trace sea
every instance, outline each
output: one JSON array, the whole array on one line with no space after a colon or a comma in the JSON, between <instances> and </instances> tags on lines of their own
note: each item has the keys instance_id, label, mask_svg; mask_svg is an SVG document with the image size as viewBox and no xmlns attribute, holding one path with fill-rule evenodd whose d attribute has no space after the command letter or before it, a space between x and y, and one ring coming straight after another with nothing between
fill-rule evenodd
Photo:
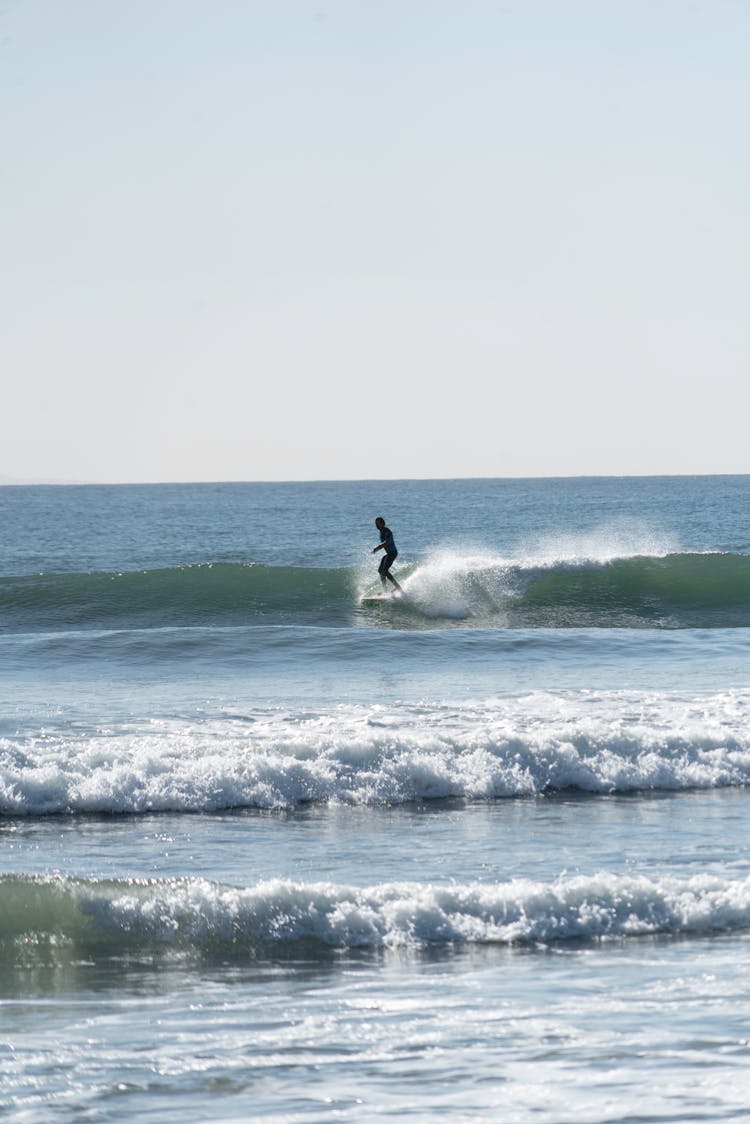
<instances>
[{"instance_id":1,"label":"sea","mask_svg":"<svg viewBox=\"0 0 750 1124\"><path fill-rule=\"evenodd\" d=\"M0 1118L15 1121L499 1121L523 1124L625 1123L750 1120L750 476L698 476L1 487L0 495ZM367 600L378 589L375 517L382 515L395 535L403 597Z\"/></svg>"}]
</instances>

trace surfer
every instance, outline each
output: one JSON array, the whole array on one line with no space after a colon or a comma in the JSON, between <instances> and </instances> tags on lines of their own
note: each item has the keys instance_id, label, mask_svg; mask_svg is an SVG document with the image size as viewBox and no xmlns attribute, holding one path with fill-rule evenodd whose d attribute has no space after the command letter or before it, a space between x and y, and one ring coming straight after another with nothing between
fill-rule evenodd
<instances>
[{"instance_id":1,"label":"surfer","mask_svg":"<svg viewBox=\"0 0 750 1124\"><path fill-rule=\"evenodd\" d=\"M390 580L399 592L403 592L402 588L390 572L390 569L398 554L392 531L387 527L383 516L378 516L375 520L375 525L380 534L380 544L371 550L373 554L381 550L385 552L380 562L378 570L384 592L386 589L386 579Z\"/></svg>"}]
</instances>

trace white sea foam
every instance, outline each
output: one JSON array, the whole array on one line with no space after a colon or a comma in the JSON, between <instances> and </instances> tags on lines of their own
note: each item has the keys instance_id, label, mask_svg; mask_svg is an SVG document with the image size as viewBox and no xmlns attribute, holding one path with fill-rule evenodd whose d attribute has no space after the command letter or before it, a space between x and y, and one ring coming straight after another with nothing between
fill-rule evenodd
<instances>
[{"instance_id":1,"label":"white sea foam","mask_svg":"<svg viewBox=\"0 0 750 1124\"><path fill-rule=\"evenodd\" d=\"M567 787L600 794L652 789L673 790L749 784L750 773L750 692L737 689L702 695L601 691L534 692L526 696L453 704L342 705L310 711L258 710L243 716L217 714L190 722L152 720L116 729L84 731L75 736L50 734L26 741L0 740L0 812L4 815L95 812L198 811L235 807L288 808L305 802L392 803L451 797L482 799L531 795Z\"/></svg>"},{"instance_id":2,"label":"white sea foam","mask_svg":"<svg viewBox=\"0 0 750 1124\"><path fill-rule=\"evenodd\" d=\"M511 561L493 553L441 550L429 554L404 581L404 588L411 602L427 616L459 620L479 614L499 612L513 592L507 578L514 565Z\"/></svg>"},{"instance_id":3,"label":"white sea foam","mask_svg":"<svg viewBox=\"0 0 750 1124\"><path fill-rule=\"evenodd\" d=\"M434 944L467 943L523 944L573 939L592 940L659 934L705 933L743 929L750 927L750 878L732 881L708 874L687 878L628 876L602 872L586 876L562 876L551 882L516 880L506 883L434 884L396 881L365 887L321 882L265 881L248 888L226 886L201 878L110 883L68 879L0 879L0 901L5 902L0 934L5 940L47 932L62 940L112 941L186 946L313 941L339 948L416 947Z\"/></svg>"}]
</instances>

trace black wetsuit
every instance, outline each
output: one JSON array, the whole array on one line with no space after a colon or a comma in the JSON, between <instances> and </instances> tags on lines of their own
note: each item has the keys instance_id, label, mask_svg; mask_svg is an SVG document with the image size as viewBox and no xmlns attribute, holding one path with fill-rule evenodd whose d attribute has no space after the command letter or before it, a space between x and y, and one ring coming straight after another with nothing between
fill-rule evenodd
<instances>
[{"instance_id":1,"label":"black wetsuit","mask_svg":"<svg viewBox=\"0 0 750 1124\"><path fill-rule=\"evenodd\" d=\"M384 553L379 565L378 572L383 580L387 575L390 579L389 571L398 554L393 534L386 525L380 531L380 540L384 547Z\"/></svg>"}]
</instances>

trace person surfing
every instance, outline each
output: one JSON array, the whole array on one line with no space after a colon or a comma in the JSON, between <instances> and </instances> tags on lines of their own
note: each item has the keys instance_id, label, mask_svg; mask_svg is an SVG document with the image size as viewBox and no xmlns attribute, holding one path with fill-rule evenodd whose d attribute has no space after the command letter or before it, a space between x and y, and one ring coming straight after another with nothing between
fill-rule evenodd
<instances>
[{"instance_id":1,"label":"person surfing","mask_svg":"<svg viewBox=\"0 0 750 1124\"><path fill-rule=\"evenodd\" d=\"M398 592L403 593L402 588L391 573L390 569L398 554L392 531L387 527L383 516L378 516L375 520L375 525L380 535L380 544L372 550L373 555L382 549L385 553L380 562L378 570L384 593L387 589L386 580L390 581Z\"/></svg>"}]
</instances>

